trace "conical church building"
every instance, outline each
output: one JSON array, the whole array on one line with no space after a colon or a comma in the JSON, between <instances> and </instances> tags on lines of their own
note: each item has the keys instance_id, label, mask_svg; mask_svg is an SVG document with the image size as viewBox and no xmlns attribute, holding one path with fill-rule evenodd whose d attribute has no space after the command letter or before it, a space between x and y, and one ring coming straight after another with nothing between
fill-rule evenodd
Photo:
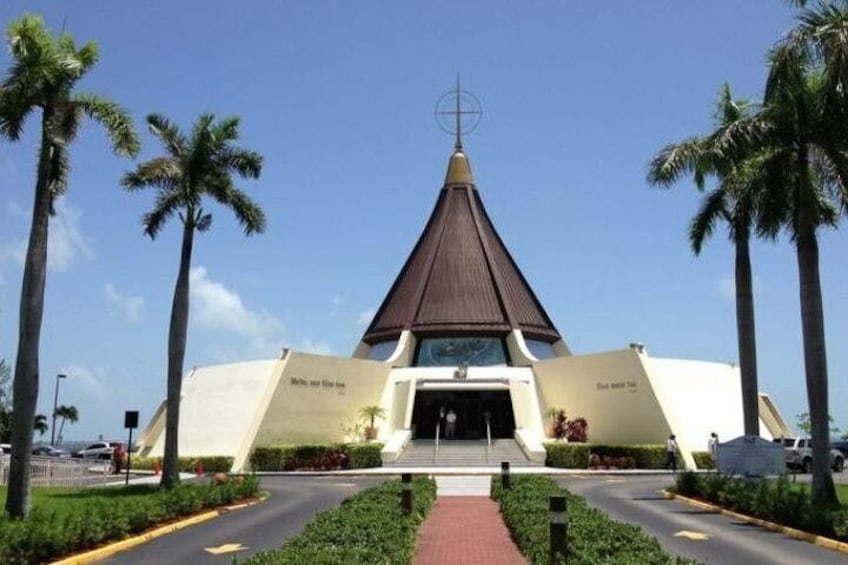
<instances>
[{"instance_id":1,"label":"conical church building","mask_svg":"<svg viewBox=\"0 0 848 565\"><path fill-rule=\"evenodd\" d=\"M582 416L587 420L589 442L613 444L662 443L673 432L687 464L694 467L691 452L705 450L711 431L729 439L743 434L740 370L733 364L651 358L642 344L634 343L619 350L587 355L573 355L487 214L459 138L434 208L423 231L351 358L284 351L279 359L195 368L184 378L179 443L181 455L222 455L235 457L233 471L243 470L254 447L260 446L351 440L362 434L362 408L380 407L383 415L375 420L384 463L394 463L414 446L461 440L488 446L492 440L515 443L529 464L545 460L546 421L552 411L561 409L571 418ZM139 440L142 455L161 455L164 449L164 401ZM767 394L760 397L760 433L767 439L790 433ZM432 464L439 465L437 449Z\"/></svg>"}]
</instances>

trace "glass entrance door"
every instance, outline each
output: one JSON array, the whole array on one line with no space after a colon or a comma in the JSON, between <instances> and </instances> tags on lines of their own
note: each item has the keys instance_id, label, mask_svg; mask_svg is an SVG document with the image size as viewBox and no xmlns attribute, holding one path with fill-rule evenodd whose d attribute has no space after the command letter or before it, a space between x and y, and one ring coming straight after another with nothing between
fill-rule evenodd
<instances>
[{"instance_id":1,"label":"glass entrance door","mask_svg":"<svg viewBox=\"0 0 848 565\"><path fill-rule=\"evenodd\" d=\"M487 415L491 426L492 438L512 438L515 426L513 410L509 391L476 391L416 391L412 417L413 425L413 438L418 439L435 439L436 423L441 421L441 439L445 439L445 421L439 417L447 415L448 411L453 410L457 417L455 439L486 439L486 430L485 426Z\"/></svg>"}]
</instances>

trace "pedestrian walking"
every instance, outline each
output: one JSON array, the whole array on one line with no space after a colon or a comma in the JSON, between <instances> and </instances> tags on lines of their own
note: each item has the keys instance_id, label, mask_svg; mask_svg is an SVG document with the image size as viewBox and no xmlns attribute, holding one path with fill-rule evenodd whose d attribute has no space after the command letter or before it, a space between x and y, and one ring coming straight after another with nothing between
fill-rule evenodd
<instances>
[{"instance_id":1,"label":"pedestrian walking","mask_svg":"<svg viewBox=\"0 0 848 565\"><path fill-rule=\"evenodd\" d=\"M446 421L446 430L445 434L447 439L455 439L455 432L457 417L456 413L451 409L447 412Z\"/></svg>"},{"instance_id":2,"label":"pedestrian walking","mask_svg":"<svg viewBox=\"0 0 848 565\"><path fill-rule=\"evenodd\" d=\"M671 470L676 471L677 450L678 448L675 435L671 434L668 439L666 443L667 459L666 468Z\"/></svg>"}]
</instances>

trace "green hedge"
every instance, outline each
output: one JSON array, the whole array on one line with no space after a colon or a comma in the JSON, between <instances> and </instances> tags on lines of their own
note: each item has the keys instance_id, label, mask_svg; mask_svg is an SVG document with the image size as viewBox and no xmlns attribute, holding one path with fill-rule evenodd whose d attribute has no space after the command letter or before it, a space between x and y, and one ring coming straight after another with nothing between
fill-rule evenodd
<instances>
[{"instance_id":1,"label":"green hedge","mask_svg":"<svg viewBox=\"0 0 848 565\"><path fill-rule=\"evenodd\" d=\"M205 473L224 472L230 472L234 461L234 457L218 456L196 456L194 457L180 457L178 463L180 472L189 473L196 473L198 461L203 464L203 468ZM132 456L130 460L131 469L140 470L154 470L156 462L158 461L161 469L162 457L138 457Z\"/></svg>"},{"instance_id":2,"label":"green hedge","mask_svg":"<svg viewBox=\"0 0 848 565\"><path fill-rule=\"evenodd\" d=\"M315 564L325 565L380 564L402 565L411 563L415 547L417 530L432 507L436 492L435 481L417 476L413 482L414 507L412 514L406 515L400 509L401 481L391 481L357 494L345 500L338 508L322 512L312 521L300 535L287 541L279 550L261 552L245 560L236 560L240 564L248 565Z\"/></svg>"},{"instance_id":3,"label":"green hedge","mask_svg":"<svg viewBox=\"0 0 848 565\"><path fill-rule=\"evenodd\" d=\"M826 536L848 541L848 504L837 508L827 509L813 503L807 485L791 484L786 476L782 476L777 479L743 478L717 473L696 474L691 472L678 474L674 491L682 495L703 500L734 511L791 527Z\"/></svg>"},{"instance_id":4,"label":"green hedge","mask_svg":"<svg viewBox=\"0 0 848 565\"><path fill-rule=\"evenodd\" d=\"M666 455L665 446L657 444L635 445L617 445L565 442L548 442L544 444L547 454L546 465L550 467L584 469L589 468L590 456L597 456L600 462L607 461L611 465L622 468L633 466L642 469L663 469L666 465ZM678 456L678 462L682 461Z\"/></svg>"},{"instance_id":5,"label":"green hedge","mask_svg":"<svg viewBox=\"0 0 848 565\"><path fill-rule=\"evenodd\" d=\"M692 453L697 469L715 469L715 461L713 455L708 451L698 451Z\"/></svg>"},{"instance_id":6,"label":"green hedge","mask_svg":"<svg viewBox=\"0 0 848 565\"><path fill-rule=\"evenodd\" d=\"M503 519L522 553L526 556L531 564L547 565L549 561L550 527L549 516L549 497L554 494L565 496L567 505L569 551L566 562L570 565L584 565L606 563L647 564L674 564L695 563L695 561L673 556L664 551L657 540L644 534L639 527L614 521L601 512L589 506L584 499L557 487L553 480L547 477L528 475L518 475L511 478L511 490L503 491L500 487L500 480L494 476L492 483L492 498L499 502Z\"/></svg>"},{"instance_id":7,"label":"green hedge","mask_svg":"<svg viewBox=\"0 0 848 565\"><path fill-rule=\"evenodd\" d=\"M547 453L546 464L549 467L577 469L587 469L589 460L589 445L584 443L548 442L544 444Z\"/></svg>"},{"instance_id":8,"label":"green hedge","mask_svg":"<svg viewBox=\"0 0 848 565\"><path fill-rule=\"evenodd\" d=\"M251 468L256 471L330 470L335 469L355 469L381 466L380 451L383 445L379 443L357 443L349 444L336 443L332 444L311 444L256 447L250 457Z\"/></svg>"},{"instance_id":9,"label":"green hedge","mask_svg":"<svg viewBox=\"0 0 848 565\"><path fill-rule=\"evenodd\" d=\"M136 486L125 488L103 488L94 493L81 496L79 501L62 512L35 507L26 519L16 521L0 516L0 563L7 565L22 565L41 563L140 533L156 525L209 508L224 505L237 500L254 497L258 494L258 482L253 476L219 485L184 484L169 490L158 490L154 487ZM123 500L121 495L131 495Z\"/></svg>"}]
</instances>

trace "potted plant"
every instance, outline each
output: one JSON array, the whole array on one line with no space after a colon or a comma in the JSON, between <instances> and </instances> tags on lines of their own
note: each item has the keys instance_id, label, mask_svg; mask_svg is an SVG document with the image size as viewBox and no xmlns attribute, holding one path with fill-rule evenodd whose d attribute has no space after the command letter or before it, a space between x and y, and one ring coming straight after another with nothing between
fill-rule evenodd
<instances>
[{"instance_id":1,"label":"potted plant","mask_svg":"<svg viewBox=\"0 0 848 565\"><path fill-rule=\"evenodd\" d=\"M360 417L369 424L365 429L365 440L372 440L376 439L379 429L380 428L375 427L375 418L385 418L385 411L382 407L375 405L368 405L360 409Z\"/></svg>"}]
</instances>

